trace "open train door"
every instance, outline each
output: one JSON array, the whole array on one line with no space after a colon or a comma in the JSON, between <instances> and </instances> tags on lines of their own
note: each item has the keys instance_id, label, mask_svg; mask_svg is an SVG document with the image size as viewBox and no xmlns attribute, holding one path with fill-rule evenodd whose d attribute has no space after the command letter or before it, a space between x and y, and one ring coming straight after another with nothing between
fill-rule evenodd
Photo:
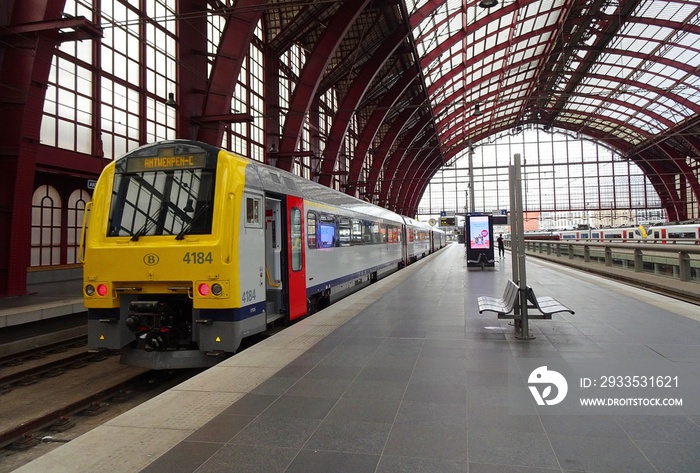
<instances>
[{"instance_id":1,"label":"open train door","mask_svg":"<svg viewBox=\"0 0 700 473\"><path fill-rule=\"evenodd\" d=\"M291 196L279 196L279 198L268 195L266 199L266 219L265 236L267 324L285 316L291 321L306 314L307 310L304 243L303 226L303 198Z\"/></svg>"}]
</instances>

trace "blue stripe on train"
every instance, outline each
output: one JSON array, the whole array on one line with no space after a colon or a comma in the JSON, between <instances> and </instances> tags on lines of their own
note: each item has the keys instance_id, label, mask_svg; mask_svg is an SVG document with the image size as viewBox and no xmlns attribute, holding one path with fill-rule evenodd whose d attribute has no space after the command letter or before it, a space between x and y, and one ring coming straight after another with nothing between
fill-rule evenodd
<instances>
[{"instance_id":1,"label":"blue stripe on train","mask_svg":"<svg viewBox=\"0 0 700 473\"><path fill-rule=\"evenodd\" d=\"M318 284L307 288L307 297L321 292L330 288L357 278L364 276L391 266L397 266L400 260L397 260L347 275Z\"/></svg>"}]
</instances>

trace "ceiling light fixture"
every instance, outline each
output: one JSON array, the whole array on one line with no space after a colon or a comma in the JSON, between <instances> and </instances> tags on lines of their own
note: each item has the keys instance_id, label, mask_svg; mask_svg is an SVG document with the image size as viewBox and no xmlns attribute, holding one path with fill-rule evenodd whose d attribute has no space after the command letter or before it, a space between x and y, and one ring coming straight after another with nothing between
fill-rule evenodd
<instances>
[{"instance_id":1,"label":"ceiling light fixture","mask_svg":"<svg viewBox=\"0 0 700 473\"><path fill-rule=\"evenodd\" d=\"M479 2L479 6L486 9L491 8L497 5L499 1L495 0L482 0Z\"/></svg>"},{"instance_id":2,"label":"ceiling light fixture","mask_svg":"<svg viewBox=\"0 0 700 473\"><path fill-rule=\"evenodd\" d=\"M482 115L482 112L481 112L479 103L475 103L474 108L473 115L471 116L477 117Z\"/></svg>"}]
</instances>

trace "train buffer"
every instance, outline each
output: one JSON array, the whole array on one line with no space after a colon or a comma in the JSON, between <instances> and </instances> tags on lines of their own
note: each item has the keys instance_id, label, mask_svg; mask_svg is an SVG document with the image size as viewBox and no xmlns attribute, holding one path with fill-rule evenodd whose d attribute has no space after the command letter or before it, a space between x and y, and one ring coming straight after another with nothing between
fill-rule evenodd
<instances>
[{"instance_id":1,"label":"train buffer","mask_svg":"<svg viewBox=\"0 0 700 473\"><path fill-rule=\"evenodd\" d=\"M479 313L488 312L493 312L497 313L499 319L519 319L520 315L515 315L514 310L519 303L519 286L510 279L507 284L502 298L498 298L486 296L481 296L477 298ZM537 319L551 319L553 313L567 312L574 314L573 310L565 306L560 302L550 296L537 297L532 288L528 286L526 292L528 303L528 309L533 308L538 310L541 314L528 313L528 318Z\"/></svg>"}]
</instances>

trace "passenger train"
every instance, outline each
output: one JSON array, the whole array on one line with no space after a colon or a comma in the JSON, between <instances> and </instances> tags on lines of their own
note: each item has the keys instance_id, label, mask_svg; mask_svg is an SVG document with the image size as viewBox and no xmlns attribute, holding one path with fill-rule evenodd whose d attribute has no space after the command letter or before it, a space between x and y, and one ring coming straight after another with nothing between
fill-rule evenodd
<instances>
[{"instance_id":1,"label":"passenger train","mask_svg":"<svg viewBox=\"0 0 700 473\"><path fill-rule=\"evenodd\" d=\"M602 228L595 229L585 228L580 228L573 230L550 230L526 232L525 239L536 240L580 240L634 242L675 243L698 244L700 239L700 222L693 223L669 223L657 225L646 228L644 226L632 227Z\"/></svg>"},{"instance_id":2,"label":"passenger train","mask_svg":"<svg viewBox=\"0 0 700 473\"><path fill-rule=\"evenodd\" d=\"M110 163L102 172L85 213L89 225L83 224L84 302L88 312L88 344L91 349L121 350L123 363L154 369L207 367L236 352L244 338L264 331L275 319L291 322L321 309L339 299L439 249L446 245L446 235L440 230L283 171L200 142L177 140L145 145Z\"/></svg>"}]
</instances>

